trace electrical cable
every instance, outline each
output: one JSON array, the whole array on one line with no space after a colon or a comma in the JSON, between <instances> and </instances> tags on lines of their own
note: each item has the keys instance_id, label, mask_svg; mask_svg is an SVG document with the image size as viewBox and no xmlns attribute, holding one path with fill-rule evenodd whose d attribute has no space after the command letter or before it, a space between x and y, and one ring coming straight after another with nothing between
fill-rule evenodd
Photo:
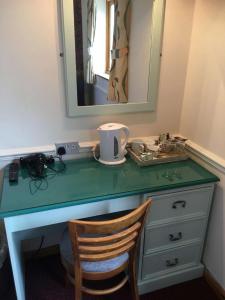
<instances>
[{"instance_id":1,"label":"electrical cable","mask_svg":"<svg viewBox=\"0 0 225 300\"><path fill-rule=\"evenodd\" d=\"M58 170L48 165L47 164L47 168L53 171L57 174L57 173L61 173L65 170L66 166L66 165L62 159L62 156L53 156L54 160L55 158L59 159L59 161L61 165L61 169Z\"/></svg>"},{"instance_id":2,"label":"electrical cable","mask_svg":"<svg viewBox=\"0 0 225 300\"><path fill-rule=\"evenodd\" d=\"M27 166L28 174L30 178L29 187L30 192L33 196L37 191L42 191L47 190L49 186L48 179L53 179L56 175L61 173L65 171L66 167L66 165L62 159L62 157L60 156L54 156L51 158L55 159L57 158L58 159L60 164L60 168L58 169L51 167L50 164L44 164L44 168L52 171L55 173L45 174L40 175L42 176L37 177L30 166L28 164Z\"/></svg>"},{"instance_id":3,"label":"electrical cable","mask_svg":"<svg viewBox=\"0 0 225 300\"><path fill-rule=\"evenodd\" d=\"M43 177L44 178L31 178L29 184L30 193L33 195L38 191L42 191L47 190L49 185L47 179Z\"/></svg>"},{"instance_id":4,"label":"electrical cable","mask_svg":"<svg viewBox=\"0 0 225 300\"><path fill-rule=\"evenodd\" d=\"M31 258L32 259L33 259L39 254L41 249L42 249L44 243L45 237L46 236L41 236L41 240L40 244L38 248L33 254Z\"/></svg>"}]
</instances>

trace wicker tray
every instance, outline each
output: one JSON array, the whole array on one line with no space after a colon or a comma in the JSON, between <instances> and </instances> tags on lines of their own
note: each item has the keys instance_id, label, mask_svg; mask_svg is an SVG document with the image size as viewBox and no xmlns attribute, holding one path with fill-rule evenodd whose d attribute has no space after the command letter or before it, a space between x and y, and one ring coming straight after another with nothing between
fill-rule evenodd
<instances>
[{"instance_id":1,"label":"wicker tray","mask_svg":"<svg viewBox=\"0 0 225 300\"><path fill-rule=\"evenodd\" d=\"M157 164L162 163L166 163L171 162L180 161L188 159L188 157L187 153L183 150L175 152L165 153L161 152L158 156L159 157L153 157L155 158L145 161L147 160L144 160L138 155L129 147L127 147L127 150L132 159L140 166L148 166Z\"/></svg>"}]
</instances>

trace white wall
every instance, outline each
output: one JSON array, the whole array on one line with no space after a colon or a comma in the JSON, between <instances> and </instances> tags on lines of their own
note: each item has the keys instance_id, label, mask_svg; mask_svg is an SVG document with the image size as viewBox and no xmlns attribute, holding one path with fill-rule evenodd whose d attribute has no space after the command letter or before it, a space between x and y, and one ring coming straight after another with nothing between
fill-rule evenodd
<instances>
[{"instance_id":1,"label":"white wall","mask_svg":"<svg viewBox=\"0 0 225 300\"><path fill-rule=\"evenodd\" d=\"M225 113L225 38L224 30L225 28L225 0L196 0L193 24L193 28L186 84L185 89L181 120L180 131L182 135L186 136L197 144L204 148L225 159L225 123L224 119ZM209 270L218 282L225 288L225 201L225 175L214 168L204 165L210 169L220 177L221 181L216 189L205 255L205 262Z\"/></svg>"},{"instance_id":2,"label":"white wall","mask_svg":"<svg viewBox=\"0 0 225 300\"><path fill-rule=\"evenodd\" d=\"M180 129L182 133L197 143L225 159L225 144L224 140L225 128L224 116L225 102L225 36L224 32L225 24L225 0L197 0L194 18L190 53L187 77L185 90Z\"/></svg>"},{"instance_id":3,"label":"white wall","mask_svg":"<svg viewBox=\"0 0 225 300\"><path fill-rule=\"evenodd\" d=\"M84 141L97 139L96 128L103 122L121 122L129 126L132 136L139 136L154 135L163 131L178 132L179 123L189 45L194 0L173 0L167 1L160 85L156 112L150 113L125 114L110 116L103 116L72 118L66 118L62 71L62 67L59 55L60 50L57 15L57 0L0 0L0 38L1 44L0 67L0 149L48 145L58 141L77 140ZM182 39L181 32L182 27Z\"/></svg>"},{"instance_id":4,"label":"white wall","mask_svg":"<svg viewBox=\"0 0 225 300\"><path fill-rule=\"evenodd\" d=\"M153 0L133 0L131 7L131 18L130 31L128 65L128 95L129 103L133 103L137 102L146 102L148 93L149 74L150 60L151 38L152 11L153 5Z\"/></svg>"}]
</instances>

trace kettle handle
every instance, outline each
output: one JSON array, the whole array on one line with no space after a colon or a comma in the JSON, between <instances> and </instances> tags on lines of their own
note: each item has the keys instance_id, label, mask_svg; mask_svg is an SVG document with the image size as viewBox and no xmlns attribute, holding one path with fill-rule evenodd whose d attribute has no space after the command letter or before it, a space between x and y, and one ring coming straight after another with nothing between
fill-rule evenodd
<instances>
[{"instance_id":1,"label":"kettle handle","mask_svg":"<svg viewBox=\"0 0 225 300\"><path fill-rule=\"evenodd\" d=\"M122 145L121 143L121 149L123 154L125 152L125 148L128 141L129 135L129 130L127 126L124 126L120 128L124 131L125 135L125 139L123 143Z\"/></svg>"},{"instance_id":2,"label":"kettle handle","mask_svg":"<svg viewBox=\"0 0 225 300\"><path fill-rule=\"evenodd\" d=\"M94 159L97 161L99 161L99 156L98 158L96 154L98 154L96 152L100 153L98 152L100 151L99 148L100 147L99 143L95 145L92 150Z\"/></svg>"}]
</instances>

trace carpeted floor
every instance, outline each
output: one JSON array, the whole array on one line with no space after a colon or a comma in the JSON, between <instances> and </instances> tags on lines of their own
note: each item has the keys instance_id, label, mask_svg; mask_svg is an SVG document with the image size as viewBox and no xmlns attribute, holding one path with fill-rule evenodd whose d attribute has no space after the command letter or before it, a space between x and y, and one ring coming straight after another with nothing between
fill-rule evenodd
<instances>
[{"instance_id":1,"label":"carpeted floor","mask_svg":"<svg viewBox=\"0 0 225 300\"><path fill-rule=\"evenodd\" d=\"M73 288L72 284L65 287L64 280L63 270L58 256L53 256L40 259L30 260L26 265L26 288L27 300L74 300ZM211 289L202 278L200 279L194 280L151 293L141 296L141 300L188 300L192 299L207 300L218 300L216 296ZM131 298L129 288L129 284L118 292L106 297L99 297L83 296L84 300L101 300L105 299L110 300L130 300ZM5 295L0 299L5 300L16 300L14 289L11 287Z\"/></svg>"}]
</instances>

